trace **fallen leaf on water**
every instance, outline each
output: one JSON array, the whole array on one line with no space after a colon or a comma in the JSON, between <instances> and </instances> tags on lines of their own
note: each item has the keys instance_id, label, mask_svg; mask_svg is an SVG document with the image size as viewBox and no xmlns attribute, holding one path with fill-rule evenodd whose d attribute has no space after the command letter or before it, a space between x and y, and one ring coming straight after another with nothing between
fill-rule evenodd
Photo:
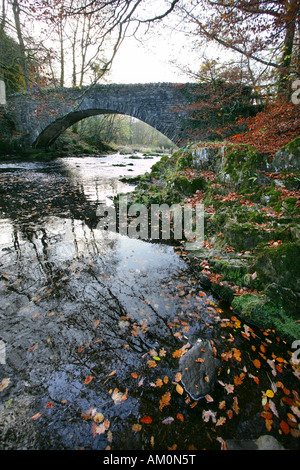
<instances>
[{"instance_id":1,"label":"fallen leaf on water","mask_svg":"<svg viewBox=\"0 0 300 470\"><path fill-rule=\"evenodd\" d=\"M10 378L6 378L2 380L0 384L0 392L1 392L8 386L10 382Z\"/></svg>"},{"instance_id":2,"label":"fallen leaf on water","mask_svg":"<svg viewBox=\"0 0 300 470\"><path fill-rule=\"evenodd\" d=\"M225 384L225 386L224 387L228 394L233 393L234 389L234 385L232 384Z\"/></svg>"},{"instance_id":3,"label":"fallen leaf on water","mask_svg":"<svg viewBox=\"0 0 300 470\"><path fill-rule=\"evenodd\" d=\"M161 398L160 401L159 410L161 411L164 407L169 405L171 398L171 394L170 392L166 392Z\"/></svg>"},{"instance_id":4,"label":"fallen leaf on water","mask_svg":"<svg viewBox=\"0 0 300 470\"><path fill-rule=\"evenodd\" d=\"M226 421L226 417L221 417L217 420L216 425L216 426L220 426L224 424Z\"/></svg>"},{"instance_id":5,"label":"fallen leaf on water","mask_svg":"<svg viewBox=\"0 0 300 470\"><path fill-rule=\"evenodd\" d=\"M147 363L149 368L153 368L157 366L157 362L156 364L155 360L148 360Z\"/></svg>"},{"instance_id":6,"label":"fallen leaf on water","mask_svg":"<svg viewBox=\"0 0 300 470\"><path fill-rule=\"evenodd\" d=\"M135 424L132 426L132 430L135 432L137 432L141 431L142 427L140 424Z\"/></svg>"},{"instance_id":7,"label":"fallen leaf on water","mask_svg":"<svg viewBox=\"0 0 300 470\"><path fill-rule=\"evenodd\" d=\"M212 395L206 394L205 397L208 403L209 402L213 402L215 400L210 396Z\"/></svg>"},{"instance_id":8,"label":"fallen leaf on water","mask_svg":"<svg viewBox=\"0 0 300 470\"><path fill-rule=\"evenodd\" d=\"M271 390L269 388L266 392L266 396L270 398L273 398L274 396L274 392Z\"/></svg>"},{"instance_id":9,"label":"fallen leaf on water","mask_svg":"<svg viewBox=\"0 0 300 470\"><path fill-rule=\"evenodd\" d=\"M94 421L97 423L101 423L104 419L104 415L102 413L98 412L97 412L94 417Z\"/></svg>"},{"instance_id":10,"label":"fallen leaf on water","mask_svg":"<svg viewBox=\"0 0 300 470\"><path fill-rule=\"evenodd\" d=\"M182 375L180 372L177 372L175 376L175 380L176 382L180 382L181 381Z\"/></svg>"},{"instance_id":11,"label":"fallen leaf on water","mask_svg":"<svg viewBox=\"0 0 300 470\"><path fill-rule=\"evenodd\" d=\"M285 434L289 434L289 427L287 423L283 420L280 422L280 426L282 430Z\"/></svg>"},{"instance_id":12,"label":"fallen leaf on water","mask_svg":"<svg viewBox=\"0 0 300 470\"><path fill-rule=\"evenodd\" d=\"M55 407L54 406L54 404L52 402L48 402L45 406L47 409Z\"/></svg>"},{"instance_id":13,"label":"fallen leaf on water","mask_svg":"<svg viewBox=\"0 0 300 470\"><path fill-rule=\"evenodd\" d=\"M173 417L169 417L167 418L161 422L163 423L161 424L171 424L174 420L174 418Z\"/></svg>"},{"instance_id":14,"label":"fallen leaf on water","mask_svg":"<svg viewBox=\"0 0 300 470\"><path fill-rule=\"evenodd\" d=\"M86 384L88 384L93 380L94 376L90 376L86 377L86 378L84 382L84 384L88 385Z\"/></svg>"},{"instance_id":15,"label":"fallen leaf on water","mask_svg":"<svg viewBox=\"0 0 300 470\"><path fill-rule=\"evenodd\" d=\"M260 368L261 366L261 364L259 360L258 359L254 359L256 360L253 360L253 363L256 368Z\"/></svg>"},{"instance_id":16,"label":"fallen leaf on water","mask_svg":"<svg viewBox=\"0 0 300 470\"><path fill-rule=\"evenodd\" d=\"M209 422L210 418L212 421L212 422L216 423L216 413L211 410L206 411L204 410L202 414L202 417L205 422Z\"/></svg>"},{"instance_id":17,"label":"fallen leaf on water","mask_svg":"<svg viewBox=\"0 0 300 470\"><path fill-rule=\"evenodd\" d=\"M182 395L184 391L183 387L178 384L177 383L176 388L177 394L178 392L181 396Z\"/></svg>"},{"instance_id":18,"label":"fallen leaf on water","mask_svg":"<svg viewBox=\"0 0 300 470\"><path fill-rule=\"evenodd\" d=\"M182 422L184 422L184 417L181 413L177 413L177 419L178 419Z\"/></svg>"},{"instance_id":19,"label":"fallen leaf on water","mask_svg":"<svg viewBox=\"0 0 300 470\"><path fill-rule=\"evenodd\" d=\"M36 420L41 417L41 413L37 413L31 417L31 419Z\"/></svg>"},{"instance_id":20,"label":"fallen leaf on water","mask_svg":"<svg viewBox=\"0 0 300 470\"><path fill-rule=\"evenodd\" d=\"M145 416L141 418L141 422L147 424L153 423L152 422L152 418L149 416Z\"/></svg>"}]
</instances>

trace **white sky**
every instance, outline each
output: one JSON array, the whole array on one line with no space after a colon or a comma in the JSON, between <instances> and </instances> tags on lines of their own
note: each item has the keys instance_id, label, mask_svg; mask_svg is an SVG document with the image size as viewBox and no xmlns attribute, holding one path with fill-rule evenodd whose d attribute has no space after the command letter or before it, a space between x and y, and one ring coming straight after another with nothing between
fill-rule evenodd
<instances>
[{"instance_id":1,"label":"white sky","mask_svg":"<svg viewBox=\"0 0 300 470\"><path fill-rule=\"evenodd\" d=\"M192 80L185 75L180 73L179 69L167 63L174 52L174 46L171 42L165 41L161 39L157 42L156 46L152 44L151 48L140 45L138 41L133 38L127 38L120 48L115 58L108 80L112 83L140 83L163 82L187 82Z\"/></svg>"}]
</instances>

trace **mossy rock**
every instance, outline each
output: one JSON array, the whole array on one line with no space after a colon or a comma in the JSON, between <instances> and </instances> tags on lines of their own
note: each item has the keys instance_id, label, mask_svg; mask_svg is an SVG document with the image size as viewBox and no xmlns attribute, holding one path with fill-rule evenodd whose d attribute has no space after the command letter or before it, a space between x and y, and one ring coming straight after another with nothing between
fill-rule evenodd
<instances>
[{"instance_id":1,"label":"mossy rock","mask_svg":"<svg viewBox=\"0 0 300 470\"><path fill-rule=\"evenodd\" d=\"M286 314L283 308L273 303L267 296L256 294L244 294L234 298L232 304L233 311L244 318L249 322L261 328L268 329L275 329L279 336L281 336L289 340L300 339L300 325L296 323L294 319Z\"/></svg>"},{"instance_id":2,"label":"mossy rock","mask_svg":"<svg viewBox=\"0 0 300 470\"><path fill-rule=\"evenodd\" d=\"M274 282L279 283L285 287L291 288L300 292L300 242L291 242L289 243L283 243L273 247L268 247L261 250L257 257L255 265L255 269L259 274L261 282L265 285Z\"/></svg>"},{"instance_id":3,"label":"mossy rock","mask_svg":"<svg viewBox=\"0 0 300 470\"><path fill-rule=\"evenodd\" d=\"M183 176L178 175L173 178L170 182L171 187L173 186L184 195L192 195L198 190L204 189L206 185L204 178L199 178L197 177L190 180Z\"/></svg>"},{"instance_id":4,"label":"mossy rock","mask_svg":"<svg viewBox=\"0 0 300 470\"><path fill-rule=\"evenodd\" d=\"M283 227L279 227L272 231L263 230L260 228L247 223L238 223L233 221L229 221L224 228L225 239L228 243L234 247L239 250L251 250L255 249L260 245L267 244L269 241L274 240L291 241L292 237L289 225Z\"/></svg>"},{"instance_id":5,"label":"mossy rock","mask_svg":"<svg viewBox=\"0 0 300 470\"><path fill-rule=\"evenodd\" d=\"M274 157L269 167L272 171L282 171L286 170L290 171L295 170L300 170L300 137L298 137L286 145L276 152Z\"/></svg>"}]
</instances>

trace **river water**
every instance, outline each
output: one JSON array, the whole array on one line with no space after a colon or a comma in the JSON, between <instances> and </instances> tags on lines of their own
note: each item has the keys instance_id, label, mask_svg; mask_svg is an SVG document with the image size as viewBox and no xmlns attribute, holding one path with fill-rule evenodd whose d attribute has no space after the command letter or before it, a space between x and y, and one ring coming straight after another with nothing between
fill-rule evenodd
<instances>
[{"instance_id":1,"label":"river water","mask_svg":"<svg viewBox=\"0 0 300 470\"><path fill-rule=\"evenodd\" d=\"M160 157L117 155L59 158L50 162L13 162L0 164L0 305L1 373L0 444L2 449L39 449L186 450L221 449L229 439L255 439L264 434L272 435L287 448L299 448L299 373L291 359L291 346L271 332L250 328L200 285L186 261L174 246L133 239L114 233L107 234L97 228L97 208L99 204L112 205L112 198L121 192L129 192L134 187L120 181L120 177L146 173ZM212 340L223 365L215 391L210 397L193 400L178 384L178 349L192 346L200 338Z\"/></svg>"}]
</instances>

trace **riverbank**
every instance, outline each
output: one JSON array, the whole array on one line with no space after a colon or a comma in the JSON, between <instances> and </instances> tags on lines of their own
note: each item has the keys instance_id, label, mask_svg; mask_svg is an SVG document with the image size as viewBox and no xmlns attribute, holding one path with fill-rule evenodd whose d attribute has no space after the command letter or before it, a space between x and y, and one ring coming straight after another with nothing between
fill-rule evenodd
<instances>
[{"instance_id":1,"label":"riverbank","mask_svg":"<svg viewBox=\"0 0 300 470\"><path fill-rule=\"evenodd\" d=\"M201 285L210 289L215 295L229 304L233 312L244 318L249 323L265 329L273 330L280 336L290 341L300 338L300 312L299 308L300 294L300 228L299 224L300 206L300 138L298 138L276 153L272 160L247 146L239 146L226 143L215 143L207 144L195 143L187 149L173 153L170 157L165 156L153 166L151 172L133 181L137 186L131 195L129 203L142 203L146 205L168 203L192 204L203 203L205 210L205 232L203 248L196 251L185 251L183 243L179 249L180 253L190 264Z\"/></svg>"}]
</instances>

